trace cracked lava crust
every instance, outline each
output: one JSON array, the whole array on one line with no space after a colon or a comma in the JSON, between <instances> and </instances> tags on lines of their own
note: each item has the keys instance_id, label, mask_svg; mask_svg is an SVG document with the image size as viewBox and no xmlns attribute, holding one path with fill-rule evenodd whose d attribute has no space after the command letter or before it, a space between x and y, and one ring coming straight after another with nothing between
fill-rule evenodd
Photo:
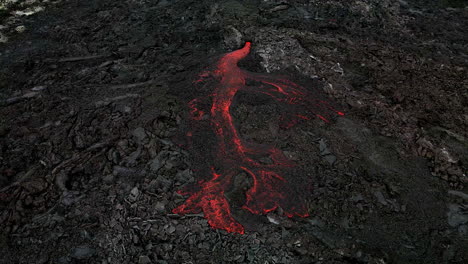
<instances>
[{"instance_id":1,"label":"cracked lava crust","mask_svg":"<svg viewBox=\"0 0 468 264\"><path fill-rule=\"evenodd\" d=\"M211 227L225 230L231 232L244 233L244 227L232 217L230 206L225 194L232 182L233 178L242 171L248 174L253 180L253 185L246 193L246 201L242 208L254 214L265 214L281 206L287 217L308 217L308 211L304 201L297 190L302 184L293 184L283 176L282 172L295 165L292 161L288 160L281 150L272 146L262 145L243 140L235 126L230 109L234 99L239 91L262 93L271 97L283 104L294 106L302 113L287 116L288 122L284 128L288 128L301 120L307 120L315 116L328 123L328 114L345 115L341 112L337 111L326 102L313 97L308 90L288 80L275 78L267 75L248 72L239 68L237 63L250 53L251 43L247 42L243 48L224 55L218 62L213 71L203 73L196 82L203 82L209 78L215 78L216 84L210 95L191 100L189 104L191 122L210 126L214 133L217 142L215 159L210 167L211 179L199 181L195 184L178 191L179 194L189 196L185 202L172 211L177 214L198 213L203 212ZM268 157L272 160L272 164L265 164L258 162L258 157ZM256 87L246 86L246 80L252 80L261 84ZM189 131L186 136L193 137L195 132Z\"/></svg>"}]
</instances>

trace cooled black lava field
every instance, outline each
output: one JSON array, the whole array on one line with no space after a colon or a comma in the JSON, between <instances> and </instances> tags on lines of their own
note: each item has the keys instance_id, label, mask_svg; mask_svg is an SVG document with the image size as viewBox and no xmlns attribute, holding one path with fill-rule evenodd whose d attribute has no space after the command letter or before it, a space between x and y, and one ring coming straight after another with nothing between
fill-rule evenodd
<instances>
[{"instance_id":1,"label":"cooled black lava field","mask_svg":"<svg viewBox=\"0 0 468 264\"><path fill-rule=\"evenodd\" d=\"M361 0L347 1L329 0L289 1L248 0L204 1L174 0L107 0L11 1L0 1L0 263L136 263L140 264L271 263L378 263L468 263L468 8L465 0Z\"/></svg>"}]
</instances>

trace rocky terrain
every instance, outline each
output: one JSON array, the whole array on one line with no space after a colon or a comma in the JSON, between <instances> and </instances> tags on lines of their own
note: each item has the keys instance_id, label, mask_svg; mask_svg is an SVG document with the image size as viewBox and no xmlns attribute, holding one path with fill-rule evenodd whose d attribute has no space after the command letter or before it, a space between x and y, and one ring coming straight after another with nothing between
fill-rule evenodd
<instances>
[{"instance_id":1,"label":"rocky terrain","mask_svg":"<svg viewBox=\"0 0 468 264\"><path fill-rule=\"evenodd\" d=\"M292 1L228 0L224 1L156 0L64 0L60 1L3 1L0 14L0 263L322 263L468 263L468 94L467 67L468 11L465 1L449 0L363 0L349 1L327 0ZM187 131L190 101L199 95L194 80L227 52L241 48L247 40L253 43L251 53L238 66L251 72L284 76L312 90L318 91L345 113L327 123L317 118L301 122L288 129L280 129L277 119L282 110L266 97L240 95L231 110L242 137L256 142L273 144L300 167L301 177L310 180L310 191L305 198L310 217L289 219L280 208L265 215L251 215L241 208L245 200L245 189L253 184L245 172L236 177L233 189L227 195L234 217L246 228L243 235L211 228L203 214L174 215L171 211L187 199L175 191L200 178L195 165L204 161L186 147L182 131Z\"/></svg>"}]
</instances>

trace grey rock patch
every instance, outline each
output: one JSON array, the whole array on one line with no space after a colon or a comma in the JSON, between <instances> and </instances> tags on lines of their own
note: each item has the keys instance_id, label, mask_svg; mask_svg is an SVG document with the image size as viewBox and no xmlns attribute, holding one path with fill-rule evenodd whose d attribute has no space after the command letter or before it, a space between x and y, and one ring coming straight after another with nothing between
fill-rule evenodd
<instances>
[{"instance_id":1,"label":"grey rock patch","mask_svg":"<svg viewBox=\"0 0 468 264\"><path fill-rule=\"evenodd\" d=\"M110 174L106 176L103 179L104 183L109 184L113 183L115 178L116 177L112 174Z\"/></svg>"},{"instance_id":2,"label":"grey rock patch","mask_svg":"<svg viewBox=\"0 0 468 264\"><path fill-rule=\"evenodd\" d=\"M447 214L448 218L448 224L453 227L458 227L468 223L468 215L466 212L466 206L459 205L455 204L450 204L448 205L449 211Z\"/></svg>"},{"instance_id":3,"label":"grey rock patch","mask_svg":"<svg viewBox=\"0 0 468 264\"><path fill-rule=\"evenodd\" d=\"M138 263L141 264L146 264L151 263L151 261L149 257L144 255L143 255L139 257Z\"/></svg>"},{"instance_id":4,"label":"grey rock patch","mask_svg":"<svg viewBox=\"0 0 468 264\"><path fill-rule=\"evenodd\" d=\"M376 198L377 198L378 202L384 205L387 205L388 203L381 191L377 191L373 193Z\"/></svg>"},{"instance_id":5,"label":"grey rock patch","mask_svg":"<svg viewBox=\"0 0 468 264\"><path fill-rule=\"evenodd\" d=\"M232 49L236 49L240 48L243 43L242 44L242 39L243 37L240 31L235 28L236 27L231 26L227 26L225 29L224 36L224 42L226 46Z\"/></svg>"},{"instance_id":6,"label":"grey rock patch","mask_svg":"<svg viewBox=\"0 0 468 264\"><path fill-rule=\"evenodd\" d=\"M95 255L96 251L96 250L86 245L83 245L72 249L72 251L70 255L73 258L81 260L87 259Z\"/></svg>"},{"instance_id":7,"label":"grey rock patch","mask_svg":"<svg viewBox=\"0 0 468 264\"><path fill-rule=\"evenodd\" d=\"M137 143L140 144L145 140L147 136L144 128L142 127L138 127L132 131L132 135L136 138Z\"/></svg>"},{"instance_id":8,"label":"grey rock patch","mask_svg":"<svg viewBox=\"0 0 468 264\"><path fill-rule=\"evenodd\" d=\"M128 197L128 200L133 203L137 201L140 195L140 191L139 191L138 187L134 187L131 191Z\"/></svg>"},{"instance_id":9,"label":"grey rock patch","mask_svg":"<svg viewBox=\"0 0 468 264\"><path fill-rule=\"evenodd\" d=\"M448 193L452 195L460 197L466 200L468 200L468 194L464 193L460 191L453 190L449 190Z\"/></svg>"},{"instance_id":10,"label":"grey rock patch","mask_svg":"<svg viewBox=\"0 0 468 264\"><path fill-rule=\"evenodd\" d=\"M336 156L332 155L327 155L323 158L331 165L333 165L336 161Z\"/></svg>"}]
</instances>

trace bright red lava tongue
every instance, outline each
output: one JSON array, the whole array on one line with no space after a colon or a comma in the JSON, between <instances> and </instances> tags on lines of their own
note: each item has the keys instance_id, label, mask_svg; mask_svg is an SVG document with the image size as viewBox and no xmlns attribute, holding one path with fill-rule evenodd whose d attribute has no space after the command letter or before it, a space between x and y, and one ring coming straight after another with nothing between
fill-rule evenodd
<instances>
[{"instance_id":1,"label":"bright red lava tongue","mask_svg":"<svg viewBox=\"0 0 468 264\"><path fill-rule=\"evenodd\" d=\"M229 187L234 176L243 171L253 178L253 186L246 192L246 203L241 207L255 214L264 214L274 210L280 206L288 217L298 216L307 218L308 214L304 199L298 199L296 190L279 174L281 169L290 167L294 164L286 158L280 149L273 147L244 142L240 137L234 125L230 109L233 100L239 90L260 92L270 96L283 103L303 106L305 112L310 113L327 122L325 117L316 113L316 109L332 111L340 115L344 114L336 111L325 102L307 96L307 90L300 86L287 80L277 79L264 75L244 71L237 66L238 62L249 54L251 43L247 42L243 48L224 55L219 61L215 70L210 73L205 73L201 77L213 76L220 80L209 98L197 98L188 103L191 110L191 117L194 122L209 122L216 135L218 149L216 164L223 164L221 171L216 172L213 166L211 169L212 179L198 182L197 188L187 188L177 193L190 196L183 204L175 208L172 212L177 214L198 213L203 212L210 226L231 232L244 233L244 228L232 217L229 204L224 194ZM198 105L211 98L209 120L202 120L205 113ZM263 84L260 91L254 87L245 86L246 79L255 80ZM258 163L253 157L269 156L273 163L269 165ZM307 116L295 115L295 119L311 119ZM193 136L190 131L187 136Z\"/></svg>"}]
</instances>

